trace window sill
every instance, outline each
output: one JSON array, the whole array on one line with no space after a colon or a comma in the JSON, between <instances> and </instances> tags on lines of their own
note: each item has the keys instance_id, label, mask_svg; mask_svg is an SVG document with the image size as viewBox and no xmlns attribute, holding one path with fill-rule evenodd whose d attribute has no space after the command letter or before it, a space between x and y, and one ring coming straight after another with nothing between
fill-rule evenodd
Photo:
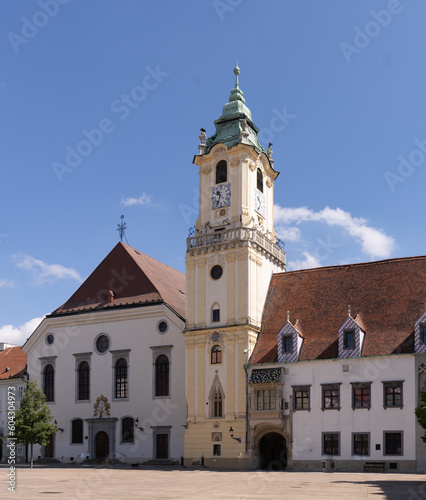
<instances>
[{"instance_id":1,"label":"window sill","mask_svg":"<svg viewBox=\"0 0 426 500\"><path fill-rule=\"evenodd\" d=\"M356 410L370 410L371 408L371 406L367 406L363 407L353 407L351 408L355 411Z\"/></svg>"},{"instance_id":2,"label":"window sill","mask_svg":"<svg viewBox=\"0 0 426 500\"><path fill-rule=\"evenodd\" d=\"M396 406L383 406L383 407L385 410L390 409L401 409L401 410L403 409L403 405L399 406L395 405Z\"/></svg>"},{"instance_id":3,"label":"window sill","mask_svg":"<svg viewBox=\"0 0 426 500\"><path fill-rule=\"evenodd\" d=\"M114 402L129 401L129 397L124 397L126 398L113 398L112 401Z\"/></svg>"},{"instance_id":4,"label":"window sill","mask_svg":"<svg viewBox=\"0 0 426 500\"><path fill-rule=\"evenodd\" d=\"M335 410L340 411L341 409L341 407L338 407L334 408L321 408L322 411L326 411Z\"/></svg>"},{"instance_id":5,"label":"window sill","mask_svg":"<svg viewBox=\"0 0 426 500\"><path fill-rule=\"evenodd\" d=\"M170 399L171 397L170 395L160 396L155 396L154 394L153 399L153 400L162 399Z\"/></svg>"}]
</instances>

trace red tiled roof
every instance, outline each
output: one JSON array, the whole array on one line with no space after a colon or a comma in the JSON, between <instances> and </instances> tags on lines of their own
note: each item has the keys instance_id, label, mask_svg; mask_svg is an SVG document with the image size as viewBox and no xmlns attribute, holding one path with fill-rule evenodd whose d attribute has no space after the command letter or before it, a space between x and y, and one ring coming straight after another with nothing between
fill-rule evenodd
<instances>
[{"instance_id":1,"label":"red tiled roof","mask_svg":"<svg viewBox=\"0 0 426 500\"><path fill-rule=\"evenodd\" d=\"M52 315L92 310L109 309L120 306L131 306L156 302L165 302L181 316L185 317L185 275L178 271L120 242L114 248L70 298L67 302L53 312ZM110 289L114 294L114 299L110 302L106 302L106 294Z\"/></svg>"},{"instance_id":2,"label":"red tiled roof","mask_svg":"<svg viewBox=\"0 0 426 500\"><path fill-rule=\"evenodd\" d=\"M426 256L395 259L368 263L328 267L280 273L273 275L266 300L261 331L249 363L270 363L276 361L278 333L286 321L286 311L290 311L290 321L294 324L298 318L301 332L303 332L304 340L299 359L304 360L337 358L337 350L338 331L347 316L347 306L351 304L351 315L366 333L362 352L363 356L385 355L412 352L414 347L414 324L425 310L426 286Z\"/></svg>"},{"instance_id":3,"label":"red tiled roof","mask_svg":"<svg viewBox=\"0 0 426 500\"><path fill-rule=\"evenodd\" d=\"M10 347L0 352L0 379L21 378L23 377L26 370L27 360L27 355L22 351L21 347Z\"/></svg>"}]
</instances>

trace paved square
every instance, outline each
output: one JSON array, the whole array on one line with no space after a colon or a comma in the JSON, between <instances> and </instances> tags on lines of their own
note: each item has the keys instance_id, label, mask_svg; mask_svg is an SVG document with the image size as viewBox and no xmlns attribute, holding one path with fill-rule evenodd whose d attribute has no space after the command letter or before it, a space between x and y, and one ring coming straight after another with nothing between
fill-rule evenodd
<instances>
[{"instance_id":1,"label":"paved square","mask_svg":"<svg viewBox=\"0 0 426 500\"><path fill-rule=\"evenodd\" d=\"M97 499L224 499L240 500L257 499L318 499L361 500L366 499L383 500L417 500L426 499L426 475L418 474L292 472L237 472L175 469L161 470L157 468L143 469L75 467L37 467L32 470L27 467L19 468L16 475L17 488L15 493L8 491L7 477L8 467L0 466L0 499L23 499L27 500L46 499L74 500Z\"/></svg>"}]
</instances>

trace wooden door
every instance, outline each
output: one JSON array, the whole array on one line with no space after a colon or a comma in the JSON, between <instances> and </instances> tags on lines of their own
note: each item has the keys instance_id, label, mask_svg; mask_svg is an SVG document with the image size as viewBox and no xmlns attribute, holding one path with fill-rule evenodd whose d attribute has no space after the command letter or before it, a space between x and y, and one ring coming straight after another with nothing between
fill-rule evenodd
<instances>
[{"instance_id":1,"label":"wooden door","mask_svg":"<svg viewBox=\"0 0 426 500\"><path fill-rule=\"evenodd\" d=\"M44 458L46 458L50 459L54 458L54 436L52 436L50 440L44 449Z\"/></svg>"},{"instance_id":2,"label":"wooden door","mask_svg":"<svg viewBox=\"0 0 426 500\"><path fill-rule=\"evenodd\" d=\"M168 442L169 437L168 434L156 434L156 459L168 459L169 457Z\"/></svg>"},{"instance_id":3,"label":"wooden door","mask_svg":"<svg viewBox=\"0 0 426 500\"><path fill-rule=\"evenodd\" d=\"M107 433L103 431L99 431L96 435L95 440L96 454L96 458L103 459L108 457L109 453L109 437Z\"/></svg>"}]
</instances>

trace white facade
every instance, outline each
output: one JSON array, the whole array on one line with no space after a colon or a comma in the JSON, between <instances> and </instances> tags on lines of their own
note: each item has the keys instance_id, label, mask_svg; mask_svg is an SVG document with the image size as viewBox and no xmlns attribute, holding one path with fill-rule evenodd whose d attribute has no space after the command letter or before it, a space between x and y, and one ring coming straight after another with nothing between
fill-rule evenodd
<instances>
[{"instance_id":1,"label":"white facade","mask_svg":"<svg viewBox=\"0 0 426 500\"><path fill-rule=\"evenodd\" d=\"M24 346L28 357L28 371L31 379L36 380L40 388L44 386L44 371L49 364L54 368L54 401L48 403L58 428L54 443L53 457L61 461L78 461L84 458L97 458L97 433L107 433L108 458L133 463L159 458L177 461L183 454L184 426L186 419L186 409L184 389L184 348L182 334L183 320L165 304L145 305L133 307L48 317L44 320ZM169 381L168 395L156 397L155 388L155 363L159 355L166 355L169 361ZM89 397L79 401L79 365L84 361L88 363L90 370ZM121 358L127 363L127 380L120 398L116 398L116 365ZM106 411L101 418L94 414L94 405L100 396L107 398L110 407L109 416ZM133 418L134 436L122 436L122 418ZM82 440L79 435L73 437L71 422L80 418L83 422ZM109 346L105 352L99 352L96 341L102 333L109 341ZM34 455L43 458L50 453L43 447L35 447ZM167 329L163 334L158 327L161 322L167 322Z\"/></svg>"},{"instance_id":2,"label":"white facade","mask_svg":"<svg viewBox=\"0 0 426 500\"><path fill-rule=\"evenodd\" d=\"M315 360L250 366L249 378L255 370L265 373L272 368L282 371L279 382L256 383L251 377L249 389L250 401L249 422L252 457L258 458L262 448L261 439L269 433L279 433L283 438L284 452L287 468L316 470L331 466L335 470L362 470L366 462L385 462L385 469L416 470L416 446L420 445L418 438L416 443L416 421L414 410L419 402L415 387L415 354L342 359ZM402 403L396 402L395 406L386 403L384 391L386 386L393 383L402 386ZM259 409L258 392L266 390L275 392L275 404L264 409ZM369 386L368 396L361 407L355 402L354 391L359 385ZM328 454L325 443L326 434L337 440L336 453ZM296 391L305 391L308 396L308 404L302 408L301 400L297 401ZM324 403L325 391L337 390L334 394L334 404ZM364 453L358 454L359 450L354 449L354 439L364 439ZM396 443L392 450L392 439L399 440L400 435L401 447ZM271 468L281 468L275 463L271 463Z\"/></svg>"},{"instance_id":3,"label":"white facade","mask_svg":"<svg viewBox=\"0 0 426 500\"><path fill-rule=\"evenodd\" d=\"M10 455L7 448L8 440L7 442L8 412L10 408L13 411L19 408L19 405L26 387L26 381L21 378L12 378L7 380L1 379L0 382L0 463L7 463L8 457ZM16 463L25 462L25 446L17 443L16 448ZM12 397L10 401L8 400L9 396Z\"/></svg>"}]
</instances>

